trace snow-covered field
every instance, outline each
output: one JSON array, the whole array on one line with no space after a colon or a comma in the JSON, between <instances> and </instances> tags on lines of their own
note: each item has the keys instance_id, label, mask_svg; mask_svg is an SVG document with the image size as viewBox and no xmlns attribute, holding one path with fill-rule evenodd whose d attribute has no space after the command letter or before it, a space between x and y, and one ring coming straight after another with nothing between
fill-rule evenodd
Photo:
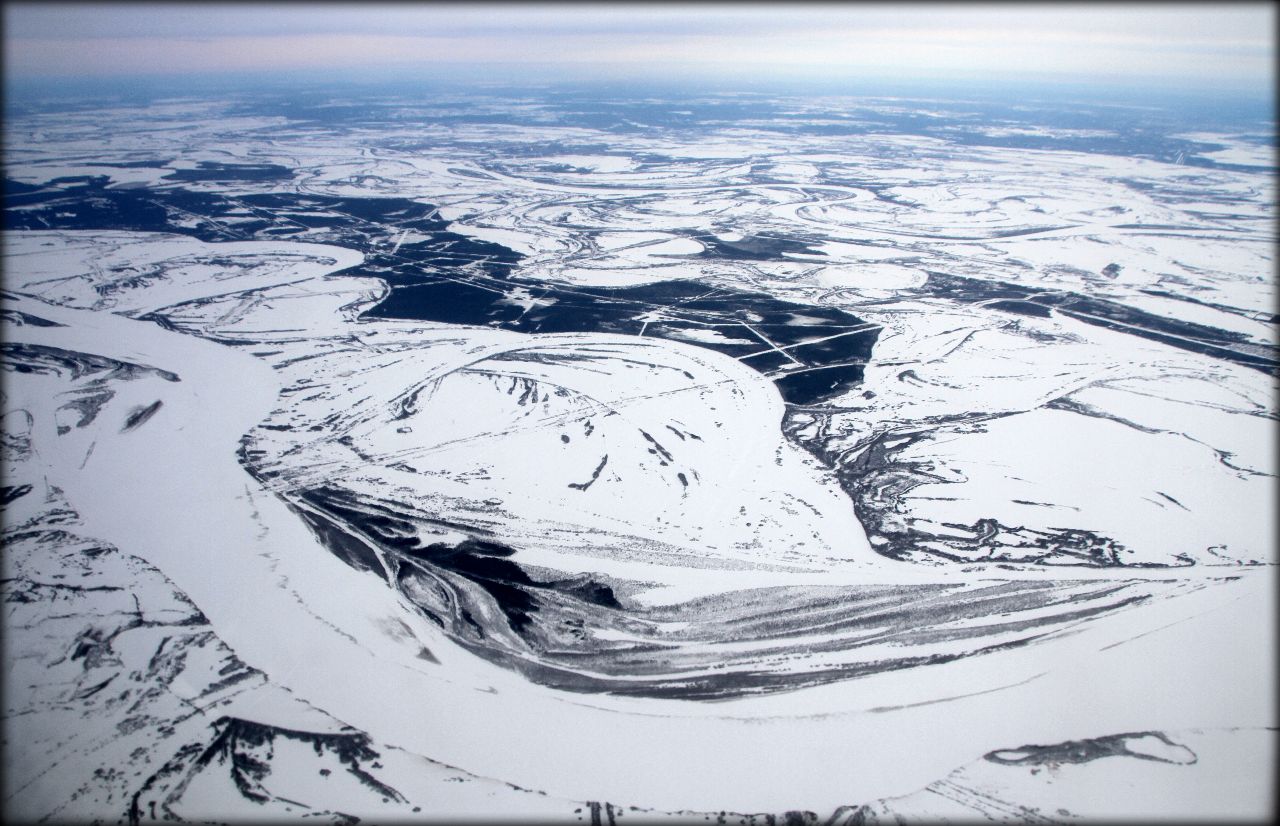
<instances>
[{"instance_id":1,"label":"snow-covered field","mask_svg":"<svg viewBox=\"0 0 1280 826\"><path fill-rule=\"evenodd\" d=\"M1249 161L1263 150L1222 133L1180 132L1205 144L1203 165L1078 148L1113 132L1006 123L961 131L994 139L1074 140L1070 148L983 145L926 134L818 129L835 118L894 116L905 102L821 100L787 104L815 127L784 132L742 122L613 130L512 102L509 121L439 117L409 105L384 120L297 122L261 106L196 99L129 108L31 113L7 121L4 316L5 815L22 820L303 818L430 820L856 822L949 818L1264 817L1275 763L1276 390L1274 168Z\"/></svg>"}]
</instances>

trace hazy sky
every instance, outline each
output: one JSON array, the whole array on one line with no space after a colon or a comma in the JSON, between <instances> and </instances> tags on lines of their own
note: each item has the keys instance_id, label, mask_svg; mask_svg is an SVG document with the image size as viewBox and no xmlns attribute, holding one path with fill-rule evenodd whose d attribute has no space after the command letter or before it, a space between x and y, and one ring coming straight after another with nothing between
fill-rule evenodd
<instances>
[{"instance_id":1,"label":"hazy sky","mask_svg":"<svg viewBox=\"0 0 1280 826\"><path fill-rule=\"evenodd\" d=\"M1276 10L1273 3L921 3L599 4L403 3L399 4L117 3L5 3L4 63L9 78L346 69L404 71L500 64L548 71L568 78L697 76L778 79L879 77L944 79L955 76L1022 79L1053 76L1082 80L1244 88L1270 93L1275 55Z\"/></svg>"}]
</instances>

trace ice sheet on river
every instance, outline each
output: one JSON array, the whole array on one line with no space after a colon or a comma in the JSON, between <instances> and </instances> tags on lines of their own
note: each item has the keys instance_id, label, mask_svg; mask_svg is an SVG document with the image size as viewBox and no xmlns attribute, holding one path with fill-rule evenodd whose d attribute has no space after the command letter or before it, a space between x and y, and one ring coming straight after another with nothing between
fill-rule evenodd
<instances>
[{"instance_id":1,"label":"ice sheet on river","mask_svg":"<svg viewBox=\"0 0 1280 826\"><path fill-rule=\"evenodd\" d=\"M47 138L10 169L4 291L5 709L7 811L21 818L213 816L518 817L576 822L717 816L844 823L902 816L1061 817L1121 813L1116 795L1083 791L1136 783L1135 807L1178 786L1206 815L1228 812L1222 776L1237 775L1238 813L1266 807L1266 765L1273 762L1275 324L1267 316L1269 247L1255 220L1274 182L1258 170L1186 168L1118 155L966 146L912 136L733 135L618 137L609 153L550 150L600 133L581 127L457 123L430 149L385 125L385 150L351 153L338 133L253 121L273 134L265 156L201 118L188 147L158 127L193 111L153 108L105 156L160 165L111 167L74 161L75 113L27 120Z\"/></svg>"}]
</instances>

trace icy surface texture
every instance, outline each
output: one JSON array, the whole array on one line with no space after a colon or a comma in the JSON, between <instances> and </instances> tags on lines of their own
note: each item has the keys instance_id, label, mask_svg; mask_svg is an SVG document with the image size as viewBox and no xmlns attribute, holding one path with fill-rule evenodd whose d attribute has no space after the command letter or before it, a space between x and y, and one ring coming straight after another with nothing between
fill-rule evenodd
<instances>
[{"instance_id":1,"label":"icy surface texture","mask_svg":"<svg viewBox=\"0 0 1280 826\"><path fill-rule=\"evenodd\" d=\"M6 121L4 312L5 812L21 819L516 818L572 823L723 818L752 823L1253 815L1266 811L1274 750L1275 379L1274 168L1245 123L1210 132L1165 113L853 99L578 100L493 94L352 101L264 96L22 111Z\"/></svg>"}]
</instances>

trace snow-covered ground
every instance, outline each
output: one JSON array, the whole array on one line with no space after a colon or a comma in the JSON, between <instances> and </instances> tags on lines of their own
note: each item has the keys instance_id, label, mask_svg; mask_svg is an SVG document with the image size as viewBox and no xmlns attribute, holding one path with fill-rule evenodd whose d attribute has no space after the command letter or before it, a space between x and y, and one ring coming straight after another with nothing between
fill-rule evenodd
<instances>
[{"instance_id":1,"label":"snow-covered ground","mask_svg":"<svg viewBox=\"0 0 1280 826\"><path fill-rule=\"evenodd\" d=\"M573 822L801 816L830 824L885 819L1265 815L1274 760L1276 483L1273 171L1188 166L1126 155L959 144L921 135L782 133L740 124L644 134L563 123L387 123L300 129L279 116L223 117L218 103L191 102L109 112L33 114L6 124L11 196L4 265L5 814L18 818L517 818ZM439 287L397 318L373 312L393 291ZM992 137L1107 137L1030 125L991 127ZM856 384L797 382L808 370L860 368ZM459 320L477 294L490 321ZM846 343L875 332L869 356Z\"/></svg>"}]
</instances>

